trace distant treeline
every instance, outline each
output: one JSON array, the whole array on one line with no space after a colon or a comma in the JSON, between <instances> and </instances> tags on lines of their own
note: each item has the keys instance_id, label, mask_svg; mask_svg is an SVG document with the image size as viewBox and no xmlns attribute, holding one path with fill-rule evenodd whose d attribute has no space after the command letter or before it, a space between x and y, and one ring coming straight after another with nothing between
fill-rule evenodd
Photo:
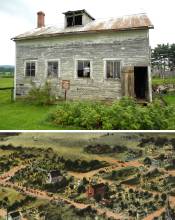
<instances>
[{"instance_id":1,"label":"distant treeline","mask_svg":"<svg viewBox=\"0 0 175 220\"><path fill-rule=\"evenodd\" d=\"M8 74L13 75L14 73L14 66L8 65L0 65L0 75L7 75L5 74L10 75Z\"/></svg>"}]
</instances>

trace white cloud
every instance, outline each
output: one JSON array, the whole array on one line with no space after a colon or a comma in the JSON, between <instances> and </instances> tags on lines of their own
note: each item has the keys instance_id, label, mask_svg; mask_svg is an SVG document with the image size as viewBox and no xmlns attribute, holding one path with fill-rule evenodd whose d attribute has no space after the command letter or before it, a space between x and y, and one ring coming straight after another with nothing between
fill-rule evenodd
<instances>
[{"instance_id":1,"label":"white cloud","mask_svg":"<svg viewBox=\"0 0 175 220\"><path fill-rule=\"evenodd\" d=\"M46 16L46 24L59 24L63 23L64 19L62 12L69 10L85 9L94 17L98 19L103 18L116 17L128 14L133 14L142 12L146 12L149 16L156 29L150 31L150 40L152 47L159 43L173 43L175 38L175 30L174 26L175 16L174 10L175 6L174 0L159 1L147 0L121 0L123 1L111 0L104 1L100 0L58 0L34 0L36 1L28 0L0 0L0 28L1 26L0 45L1 50L0 59L0 64L14 64L14 55L15 57L14 43L9 39L16 35L25 32L25 31L36 27L36 12L41 10L45 12Z\"/></svg>"}]
</instances>

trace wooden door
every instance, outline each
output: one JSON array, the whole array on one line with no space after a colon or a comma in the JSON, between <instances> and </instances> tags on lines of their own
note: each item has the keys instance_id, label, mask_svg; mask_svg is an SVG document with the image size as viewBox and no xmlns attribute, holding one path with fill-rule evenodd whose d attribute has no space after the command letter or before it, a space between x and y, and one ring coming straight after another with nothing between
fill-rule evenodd
<instances>
[{"instance_id":1,"label":"wooden door","mask_svg":"<svg viewBox=\"0 0 175 220\"><path fill-rule=\"evenodd\" d=\"M132 66L125 66L124 68L123 66L122 73L122 95L125 96L131 97L135 97L134 88L134 67Z\"/></svg>"}]
</instances>

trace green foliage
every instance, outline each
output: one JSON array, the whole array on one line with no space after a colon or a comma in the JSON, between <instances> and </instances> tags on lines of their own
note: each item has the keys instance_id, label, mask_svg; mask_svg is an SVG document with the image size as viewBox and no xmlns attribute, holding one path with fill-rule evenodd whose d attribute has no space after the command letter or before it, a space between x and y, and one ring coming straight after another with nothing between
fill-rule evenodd
<instances>
[{"instance_id":1,"label":"green foliage","mask_svg":"<svg viewBox=\"0 0 175 220\"><path fill-rule=\"evenodd\" d=\"M13 211L18 209L21 208L21 207L26 205L32 202L36 201L36 198L28 195L23 199L19 200L17 200L12 204L10 204L12 205L8 207L8 211Z\"/></svg>"},{"instance_id":2,"label":"green foliage","mask_svg":"<svg viewBox=\"0 0 175 220\"><path fill-rule=\"evenodd\" d=\"M52 123L56 125L69 126L76 126L85 129L102 129L106 130L110 129L135 130L144 130L175 129L175 112L173 106L164 106L157 100L145 107L140 105L136 103L133 99L124 97L119 102L115 102L111 105L107 105L102 103L86 102L70 102L62 103L58 106L56 110L49 115L49 118Z\"/></svg>"},{"instance_id":3,"label":"green foliage","mask_svg":"<svg viewBox=\"0 0 175 220\"><path fill-rule=\"evenodd\" d=\"M86 146L85 145L84 151L88 153L97 154L103 154L118 153L122 153L127 151L129 149L125 146L121 145L117 145L111 146L107 144L90 144Z\"/></svg>"},{"instance_id":4,"label":"green foliage","mask_svg":"<svg viewBox=\"0 0 175 220\"><path fill-rule=\"evenodd\" d=\"M152 84L153 86L164 85L166 86L168 84L175 84L175 77L167 78L153 77L152 80Z\"/></svg>"},{"instance_id":5,"label":"green foliage","mask_svg":"<svg viewBox=\"0 0 175 220\"><path fill-rule=\"evenodd\" d=\"M136 167L128 166L129 167L125 167L118 170L113 170L112 172L105 174L105 178L115 180L119 180L130 176L135 174L138 170Z\"/></svg>"},{"instance_id":6,"label":"green foliage","mask_svg":"<svg viewBox=\"0 0 175 220\"><path fill-rule=\"evenodd\" d=\"M107 220L107 217L103 216L100 216L95 209L94 209L89 206L86 207L88 208L80 209L79 209L69 205L60 203L55 204L50 202L51 203L45 204L47 205L42 205L39 207L39 211L42 216L44 216L46 220L70 220L68 219L75 220L84 220L82 219L92 220L96 219L103 220Z\"/></svg>"},{"instance_id":7,"label":"green foliage","mask_svg":"<svg viewBox=\"0 0 175 220\"><path fill-rule=\"evenodd\" d=\"M100 110L100 108L98 104L89 102L67 102L60 104L55 112L51 113L50 117L54 122L55 124L66 125L64 124L71 125L76 125L80 127L87 128L87 129L100 128L100 122L101 122L99 110Z\"/></svg>"},{"instance_id":8,"label":"green foliage","mask_svg":"<svg viewBox=\"0 0 175 220\"><path fill-rule=\"evenodd\" d=\"M158 44L152 51L152 65L154 66L158 66L158 68L165 69L167 67L171 70L173 70L175 66L175 44ZM165 62L165 60L168 60L168 62Z\"/></svg>"},{"instance_id":9,"label":"green foliage","mask_svg":"<svg viewBox=\"0 0 175 220\"><path fill-rule=\"evenodd\" d=\"M26 97L26 101L33 104L40 105L48 105L53 104L56 100L55 96L53 95L50 83L46 82L44 86L42 87L36 87L35 84L29 92L28 96Z\"/></svg>"},{"instance_id":10,"label":"green foliage","mask_svg":"<svg viewBox=\"0 0 175 220\"><path fill-rule=\"evenodd\" d=\"M16 67L9 65L0 65L0 73L7 73L5 72L12 73L13 75L14 71L14 68Z\"/></svg>"},{"instance_id":11,"label":"green foliage","mask_svg":"<svg viewBox=\"0 0 175 220\"><path fill-rule=\"evenodd\" d=\"M81 172L85 172L101 168L106 166L108 164L101 161L95 160L86 161L84 160L71 160L69 159L65 161L65 168L68 170Z\"/></svg>"},{"instance_id":12,"label":"green foliage","mask_svg":"<svg viewBox=\"0 0 175 220\"><path fill-rule=\"evenodd\" d=\"M145 166L146 165L151 165L152 163L151 159L148 157L146 157L143 162Z\"/></svg>"}]
</instances>

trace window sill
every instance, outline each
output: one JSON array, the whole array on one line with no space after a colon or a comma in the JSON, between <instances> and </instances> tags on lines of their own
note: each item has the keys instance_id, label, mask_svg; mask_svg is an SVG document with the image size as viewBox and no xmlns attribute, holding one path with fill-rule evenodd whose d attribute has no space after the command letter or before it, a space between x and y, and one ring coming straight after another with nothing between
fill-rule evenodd
<instances>
[{"instance_id":1,"label":"window sill","mask_svg":"<svg viewBox=\"0 0 175 220\"><path fill-rule=\"evenodd\" d=\"M51 76L47 77L47 79L52 79L50 80L55 79L59 79L61 77L56 76L58 77L49 77Z\"/></svg>"},{"instance_id":2,"label":"window sill","mask_svg":"<svg viewBox=\"0 0 175 220\"><path fill-rule=\"evenodd\" d=\"M108 81L121 81L121 78L106 78L103 80Z\"/></svg>"},{"instance_id":3,"label":"window sill","mask_svg":"<svg viewBox=\"0 0 175 220\"><path fill-rule=\"evenodd\" d=\"M83 77L78 77L73 79L78 80L90 80L88 81L93 80L93 78Z\"/></svg>"},{"instance_id":4,"label":"window sill","mask_svg":"<svg viewBox=\"0 0 175 220\"><path fill-rule=\"evenodd\" d=\"M67 30L69 28L81 27L85 26L83 24L82 25L78 25L66 26Z\"/></svg>"}]
</instances>

